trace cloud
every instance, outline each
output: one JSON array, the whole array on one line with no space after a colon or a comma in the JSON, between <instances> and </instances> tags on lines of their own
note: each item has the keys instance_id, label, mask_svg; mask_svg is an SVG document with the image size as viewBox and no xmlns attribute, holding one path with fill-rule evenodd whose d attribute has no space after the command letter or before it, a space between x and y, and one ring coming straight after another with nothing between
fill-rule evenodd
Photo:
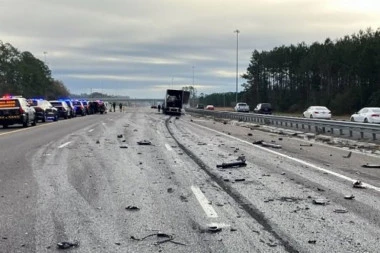
<instances>
[{"instance_id":1,"label":"cloud","mask_svg":"<svg viewBox=\"0 0 380 253\"><path fill-rule=\"evenodd\" d=\"M69 89L73 92L95 89L101 89L111 93L135 96L140 95L152 97L164 92L168 86L180 87L193 84L193 70L195 84L199 92L208 93L235 90L237 34L232 31L239 29L239 74L244 73L254 50L269 50L276 46L323 41L328 37L334 39L357 32L368 27L376 28L380 27L380 3L370 0L335 0L206 0L181 1L175 0L112 0L108 1L92 0L14 0L0 2L0 23L4 24L0 32L0 40L10 43L21 51L29 51L42 60L46 55L46 60L55 78L62 80ZM245 81L239 78L239 85Z\"/></svg>"}]
</instances>

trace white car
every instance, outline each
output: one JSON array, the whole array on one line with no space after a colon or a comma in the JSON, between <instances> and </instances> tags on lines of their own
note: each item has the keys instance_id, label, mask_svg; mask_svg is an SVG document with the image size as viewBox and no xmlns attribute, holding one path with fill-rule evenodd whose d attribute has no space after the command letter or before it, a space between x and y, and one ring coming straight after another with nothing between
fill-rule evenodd
<instances>
[{"instance_id":1,"label":"white car","mask_svg":"<svg viewBox=\"0 0 380 253\"><path fill-rule=\"evenodd\" d=\"M350 121L355 122L374 123L380 123L380 108L378 107L364 107L366 108L362 108L359 112L355 113L350 117Z\"/></svg>"},{"instance_id":2,"label":"white car","mask_svg":"<svg viewBox=\"0 0 380 253\"><path fill-rule=\"evenodd\" d=\"M249 112L250 110L250 109L247 103L242 103L240 102L239 104L238 102L234 108L235 111L238 112Z\"/></svg>"},{"instance_id":3,"label":"white car","mask_svg":"<svg viewBox=\"0 0 380 253\"><path fill-rule=\"evenodd\" d=\"M306 118L310 118L327 119L331 119L331 112L327 107L323 106L310 106L304 113L303 111L303 116Z\"/></svg>"}]
</instances>

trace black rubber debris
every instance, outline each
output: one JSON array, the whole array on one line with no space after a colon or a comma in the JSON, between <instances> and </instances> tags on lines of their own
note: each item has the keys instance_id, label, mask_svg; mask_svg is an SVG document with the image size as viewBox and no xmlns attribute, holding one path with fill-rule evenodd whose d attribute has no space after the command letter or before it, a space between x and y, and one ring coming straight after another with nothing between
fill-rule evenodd
<instances>
[{"instance_id":1,"label":"black rubber debris","mask_svg":"<svg viewBox=\"0 0 380 253\"><path fill-rule=\"evenodd\" d=\"M363 189L366 188L361 181L357 180L359 181L355 181L353 184L353 188L359 188Z\"/></svg>"},{"instance_id":2,"label":"black rubber debris","mask_svg":"<svg viewBox=\"0 0 380 253\"><path fill-rule=\"evenodd\" d=\"M216 165L216 167L221 168L225 168L240 167L245 167L247 165L245 161L246 160L241 160L239 161L227 163L223 163L218 165Z\"/></svg>"},{"instance_id":3,"label":"black rubber debris","mask_svg":"<svg viewBox=\"0 0 380 253\"><path fill-rule=\"evenodd\" d=\"M367 168L380 168L380 164L370 164L366 163L368 164L362 165L362 167Z\"/></svg>"},{"instance_id":4,"label":"black rubber debris","mask_svg":"<svg viewBox=\"0 0 380 253\"><path fill-rule=\"evenodd\" d=\"M57 243L57 248L60 249L68 249L72 248L79 247L79 242L75 241L76 242L61 242Z\"/></svg>"},{"instance_id":5,"label":"black rubber debris","mask_svg":"<svg viewBox=\"0 0 380 253\"><path fill-rule=\"evenodd\" d=\"M343 158L350 158L352 154L351 150L346 156L343 156Z\"/></svg>"},{"instance_id":6,"label":"black rubber debris","mask_svg":"<svg viewBox=\"0 0 380 253\"><path fill-rule=\"evenodd\" d=\"M117 138L122 138L123 136L124 135L121 134L117 135Z\"/></svg>"},{"instance_id":7,"label":"black rubber debris","mask_svg":"<svg viewBox=\"0 0 380 253\"><path fill-rule=\"evenodd\" d=\"M311 144L300 144L300 146L309 147L310 145L310 147L314 145Z\"/></svg>"},{"instance_id":8,"label":"black rubber debris","mask_svg":"<svg viewBox=\"0 0 380 253\"><path fill-rule=\"evenodd\" d=\"M136 206L128 206L124 209L132 211L136 211L140 210L140 208Z\"/></svg>"},{"instance_id":9,"label":"black rubber debris","mask_svg":"<svg viewBox=\"0 0 380 253\"><path fill-rule=\"evenodd\" d=\"M123 146L120 146L120 148L125 149L129 147L125 145L121 145Z\"/></svg>"},{"instance_id":10,"label":"black rubber debris","mask_svg":"<svg viewBox=\"0 0 380 253\"><path fill-rule=\"evenodd\" d=\"M152 143L151 142L147 140L142 140L144 141L138 141L137 144L140 145L151 145Z\"/></svg>"}]
</instances>

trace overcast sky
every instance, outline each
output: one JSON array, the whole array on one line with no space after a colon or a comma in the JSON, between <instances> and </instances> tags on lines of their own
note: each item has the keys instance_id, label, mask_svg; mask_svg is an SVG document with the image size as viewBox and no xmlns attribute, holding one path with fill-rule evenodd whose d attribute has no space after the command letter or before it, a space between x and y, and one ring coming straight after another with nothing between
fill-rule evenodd
<instances>
[{"instance_id":1,"label":"overcast sky","mask_svg":"<svg viewBox=\"0 0 380 253\"><path fill-rule=\"evenodd\" d=\"M234 31L238 29L239 75L243 74L248 66L251 55L254 50L269 50L277 46L295 44L304 42L309 45L315 41L322 42L327 38L334 40L343 36L352 34L370 27L375 30L380 27L380 0L185 0L13 0L0 0L0 39L5 43L9 43L21 51L29 51L36 57L46 62L51 70L54 78L62 80L72 93L88 93L97 91L113 95L127 95L133 98L162 98L166 88L180 89L184 86L194 85L199 93L209 94L219 92L235 91L237 35ZM239 78L239 91L244 80Z\"/></svg>"}]
</instances>

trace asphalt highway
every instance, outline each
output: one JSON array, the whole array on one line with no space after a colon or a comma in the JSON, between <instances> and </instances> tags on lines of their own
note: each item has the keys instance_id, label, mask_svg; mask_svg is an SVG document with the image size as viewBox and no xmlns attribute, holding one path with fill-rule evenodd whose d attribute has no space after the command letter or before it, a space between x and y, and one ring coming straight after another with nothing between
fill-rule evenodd
<instances>
[{"instance_id":1,"label":"asphalt highway","mask_svg":"<svg viewBox=\"0 0 380 253\"><path fill-rule=\"evenodd\" d=\"M234 121L223 121L189 115L172 117L161 114L154 109L138 107L102 115L93 115L43 124L28 128L14 127L0 130L0 252L60 252L59 246L75 252L377 252L380 235L380 169L361 167L365 164L380 164L378 155L340 147L334 147L318 142L265 132L253 128L238 126ZM244 156L247 166L222 168L216 165L241 162ZM262 147L262 142L274 144L278 148ZM362 181L361 188L352 187L357 180Z\"/></svg>"}]
</instances>

